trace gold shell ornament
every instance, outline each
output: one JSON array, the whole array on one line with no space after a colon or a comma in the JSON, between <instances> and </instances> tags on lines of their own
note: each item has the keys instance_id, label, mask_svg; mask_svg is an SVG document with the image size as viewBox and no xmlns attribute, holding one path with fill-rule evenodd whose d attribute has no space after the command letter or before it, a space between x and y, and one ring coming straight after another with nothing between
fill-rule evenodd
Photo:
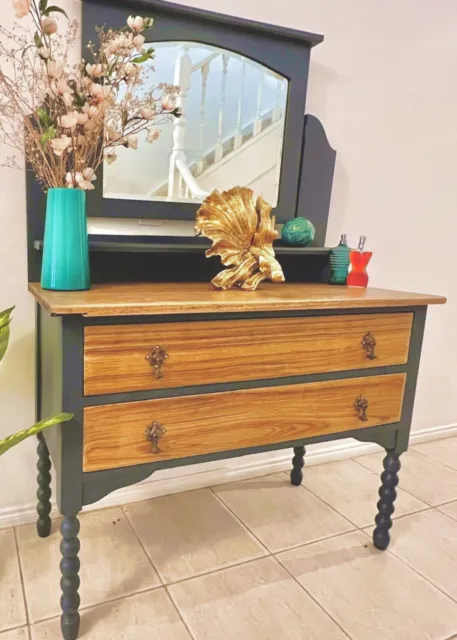
<instances>
[{"instance_id":1,"label":"gold shell ornament","mask_svg":"<svg viewBox=\"0 0 457 640\"><path fill-rule=\"evenodd\" d=\"M272 207L259 196L254 206L252 189L243 187L236 187L220 193L216 189L207 197L197 212L195 230L197 235L202 235L214 241L212 247L205 252L207 257L219 255L223 265L229 267L213 278L212 283L215 287L223 290L235 287L252 291L266 278L275 282L284 282L285 278L281 266L274 257L273 242L279 235L275 228L275 217L271 215Z\"/></svg>"}]
</instances>

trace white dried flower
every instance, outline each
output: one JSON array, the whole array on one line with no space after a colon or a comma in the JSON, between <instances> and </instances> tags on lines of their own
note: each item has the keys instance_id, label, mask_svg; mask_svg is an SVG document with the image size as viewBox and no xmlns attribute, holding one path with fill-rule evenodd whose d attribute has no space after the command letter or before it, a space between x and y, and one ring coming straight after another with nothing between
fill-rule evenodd
<instances>
[{"instance_id":1,"label":"white dried flower","mask_svg":"<svg viewBox=\"0 0 457 640\"><path fill-rule=\"evenodd\" d=\"M41 27L43 31L46 35L51 35L56 33L58 29L58 27L57 23L55 19L50 17L43 17L41 20Z\"/></svg>"},{"instance_id":2,"label":"white dried flower","mask_svg":"<svg viewBox=\"0 0 457 640\"><path fill-rule=\"evenodd\" d=\"M147 139L146 137L147 142L151 143L158 139L160 134L160 130L153 128L148 128Z\"/></svg>"},{"instance_id":3,"label":"white dried flower","mask_svg":"<svg viewBox=\"0 0 457 640\"><path fill-rule=\"evenodd\" d=\"M62 75L64 68L64 67L63 63L54 61L55 60L50 60L47 64L47 72L50 78L58 78Z\"/></svg>"},{"instance_id":4,"label":"white dried flower","mask_svg":"<svg viewBox=\"0 0 457 640\"><path fill-rule=\"evenodd\" d=\"M67 83L66 78L60 78L55 85L55 92L60 95L69 94L74 94L74 92L71 88Z\"/></svg>"},{"instance_id":5,"label":"white dried flower","mask_svg":"<svg viewBox=\"0 0 457 640\"><path fill-rule=\"evenodd\" d=\"M155 112L154 110L148 107L141 107L139 112L141 117L145 120L151 120L154 118Z\"/></svg>"},{"instance_id":6,"label":"white dried flower","mask_svg":"<svg viewBox=\"0 0 457 640\"><path fill-rule=\"evenodd\" d=\"M127 18L127 23L130 28L135 31L140 31L144 29L144 20L142 17L138 16L134 17L135 16L129 16L128 20Z\"/></svg>"},{"instance_id":7,"label":"white dried flower","mask_svg":"<svg viewBox=\"0 0 457 640\"><path fill-rule=\"evenodd\" d=\"M175 103L173 99L172 99L170 95L165 95L163 99L162 100L162 109L165 111L172 111L175 107Z\"/></svg>"},{"instance_id":8,"label":"white dried flower","mask_svg":"<svg viewBox=\"0 0 457 640\"><path fill-rule=\"evenodd\" d=\"M87 122L89 118L89 115L86 113L77 113L76 111L76 114L77 124L81 125L85 125Z\"/></svg>"},{"instance_id":9,"label":"white dried flower","mask_svg":"<svg viewBox=\"0 0 457 640\"><path fill-rule=\"evenodd\" d=\"M75 172L74 176L72 172L67 172L65 178L67 185L78 185L79 183L83 178L82 174L79 172Z\"/></svg>"},{"instance_id":10,"label":"white dried flower","mask_svg":"<svg viewBox=\"0 0 457 640\"><path fill-rule=\"evenodd\" d=\"M70 129L75 128L78 122L77 119L74 114L69 114L61 116L60 120L60 124L63 128Z\"/></svg>"},{"instance_id":11,"label":"white dried flower","mask_svg":"<svg viewBox=\"0 0 457 640\"><path fill-rule=\"evenodd\" d=\"M138 53L142 53L144 49L145 37L145 36L141 34L137 34L133 39L133 43Z\"/></svg>"},{"instance_id":12,"label":"white dried flower","mask_svg":"<svg viewBox=\"0 0 457 640\"><path fill-rule=\"evenodd\" d=\"M60 157L71 145L72 141L70 137L64 134L60 137L54 138L51 142L51 146L55 155Z\"/></svg>"},{"instance_id":13,"label":"white dried flower","mask_svg":"<svg viewBox=\"0 0 457 640\"><path fill-rule=\"evenodd\" d=\"M51 53L50 49L46 46L43 46L38 48L38 53L40 57L44 60L48 60L51 54Z\"/></svg>"},{"instance_id":14,"label":"white dried flower","mask_svg":"<svg viewBox=\"0 0 457 640\"><path fill-rule=\"evenodd\" d=\"M106 154L106 156L105 157L108 164L109 165L113 164L117 159L117 155L114 149L110 149Z\"/></svg>"},{"instance_id":15,"label":"white dried flower","mask_svg":"<svg viewBox=\"0 0 457 640\"><path fill-rule=\"evenodd\" d=\"M73 95L69 93L64 93L61 97L62 100L67 108L68 109L74 107L74 102Z\"/></svg>"},{"instance_id":16,"label":"white dried flower","mask_svg":"<svg viewBox=\"0 0 457 640\"><path fill-rule=\"evenodd\" d=\"M129 62L125 64L124 69L124 73L126 77L133 77L139 74L139 70L138 66L130 62Z\"/></svg>"},{"instance_id":17,"label":"white dried flower","mask_svg":"<svg viewBox=\"0 0 457 640\"><path fill-rule=\"evenodd\" d=\"M138 137L135 135L128 135L126 139L127 143L129 148L131 148L135 150L138 148Z\"/></svg>"},{"instance_id":18,"label":"white dried flower","mask_svg":"<svg viewBox=\"0 0 457 640\"><path fill-rule=\"evenodd\" d=\"M95 189L95 186L91 182L84 180L82 180L78 185L79 188L83 190L91 190Z\"/></svg>"},{"instance_id":19,"label":"white dried flower","mask_svg":"<svg viewBox=\"0 0 457 640\"><path fill-rule=\"evenodd\" d=\"M91 182L95 181L97 178L94 171L95 170L90 167L88 167L83 170L82 175L84 179L85 180Z\"/></svg>"},{"instance_id":20,"label":"white dried flower","mask_svg":"<svg viewBox=\"0 0 457 640\"><path fill-rule=\"evenodd\" d=\"M94 77L99 78L103 76L104 74L104 65L100 64L87 64L86 67L86 71L88 75Z\"/></svg>"}]
</instances>

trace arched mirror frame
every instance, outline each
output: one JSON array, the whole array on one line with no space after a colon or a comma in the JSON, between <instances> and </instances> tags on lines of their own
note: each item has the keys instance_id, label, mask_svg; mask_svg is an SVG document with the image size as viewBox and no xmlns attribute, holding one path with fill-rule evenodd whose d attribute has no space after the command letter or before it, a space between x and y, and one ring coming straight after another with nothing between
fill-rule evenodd
<instances>
[{"instance_id":1,"label":"arched mirror frame","mask_svg":"<svg viewBox=\"0 0 457 640\"><path fill-rule=\"evenodd\" d=\"M83 49L89 41L96 41L95 25L106 25L115 29L122 28L129 13L148 15L154 18L154 25L149 37L154 42L183 41L200 42L243 55L287 78L289 82L278 201L275 213L278 222L284 222L296 215L300 184L303 143L305 105L311 47L323 40L322 36L257 23L156 0L126 0L119 2L112 0L83 0L83 14L82 27ZM99 178L88 202L88 215L94 217L139 218L181 220L193 220L200 203L129 200L103 197L103 174L99 170Z\"/></svg>"}]
</instances>

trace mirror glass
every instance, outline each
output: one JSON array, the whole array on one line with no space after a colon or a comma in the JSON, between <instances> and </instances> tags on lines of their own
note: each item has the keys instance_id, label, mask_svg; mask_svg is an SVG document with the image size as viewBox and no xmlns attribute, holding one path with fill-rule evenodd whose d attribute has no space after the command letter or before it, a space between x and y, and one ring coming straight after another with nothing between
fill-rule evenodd
<instances>
[{"instance_id":1,"label":"mirror glass","mask_svg":"<svg viewBox=\"0 0 457 640\"><path fill-rule=\"evenodd\" d=\"M162 125L159 138L151 144L140 138L137 151L119 147L117 162L104 165L104 197L108 198L179 202L200 202L214 189L222 190L237 186L248 186L272 205L277 206L288 86L287 79L250 59L229 51L193 42L145 43L155 49L155 58L151 63L155 72L149 75L152 82L163 82L179 85L181 89L177 102L183 113L182 117Z\"/></svg>"}]
</instances>

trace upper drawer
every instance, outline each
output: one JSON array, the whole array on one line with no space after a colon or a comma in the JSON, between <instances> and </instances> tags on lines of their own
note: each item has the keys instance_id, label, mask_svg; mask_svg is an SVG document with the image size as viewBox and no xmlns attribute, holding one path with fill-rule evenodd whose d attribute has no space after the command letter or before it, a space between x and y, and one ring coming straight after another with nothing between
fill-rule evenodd
<instances>
[{"instance_id":1,"label":"upper drawer","mask_svg":"<svg viewBox=\"0 0 457 640\"><path fill-rule=\"evenodd\" d=\"M292 318L275 318L90 326L85 328L84 351L84 395L92 395L281 377L403 364L407 361L413 313L409 312ZM160 352L155 358L154 347L161 347L166 351L167 357L161 364Z\"/></svg>"}]
</instances>

